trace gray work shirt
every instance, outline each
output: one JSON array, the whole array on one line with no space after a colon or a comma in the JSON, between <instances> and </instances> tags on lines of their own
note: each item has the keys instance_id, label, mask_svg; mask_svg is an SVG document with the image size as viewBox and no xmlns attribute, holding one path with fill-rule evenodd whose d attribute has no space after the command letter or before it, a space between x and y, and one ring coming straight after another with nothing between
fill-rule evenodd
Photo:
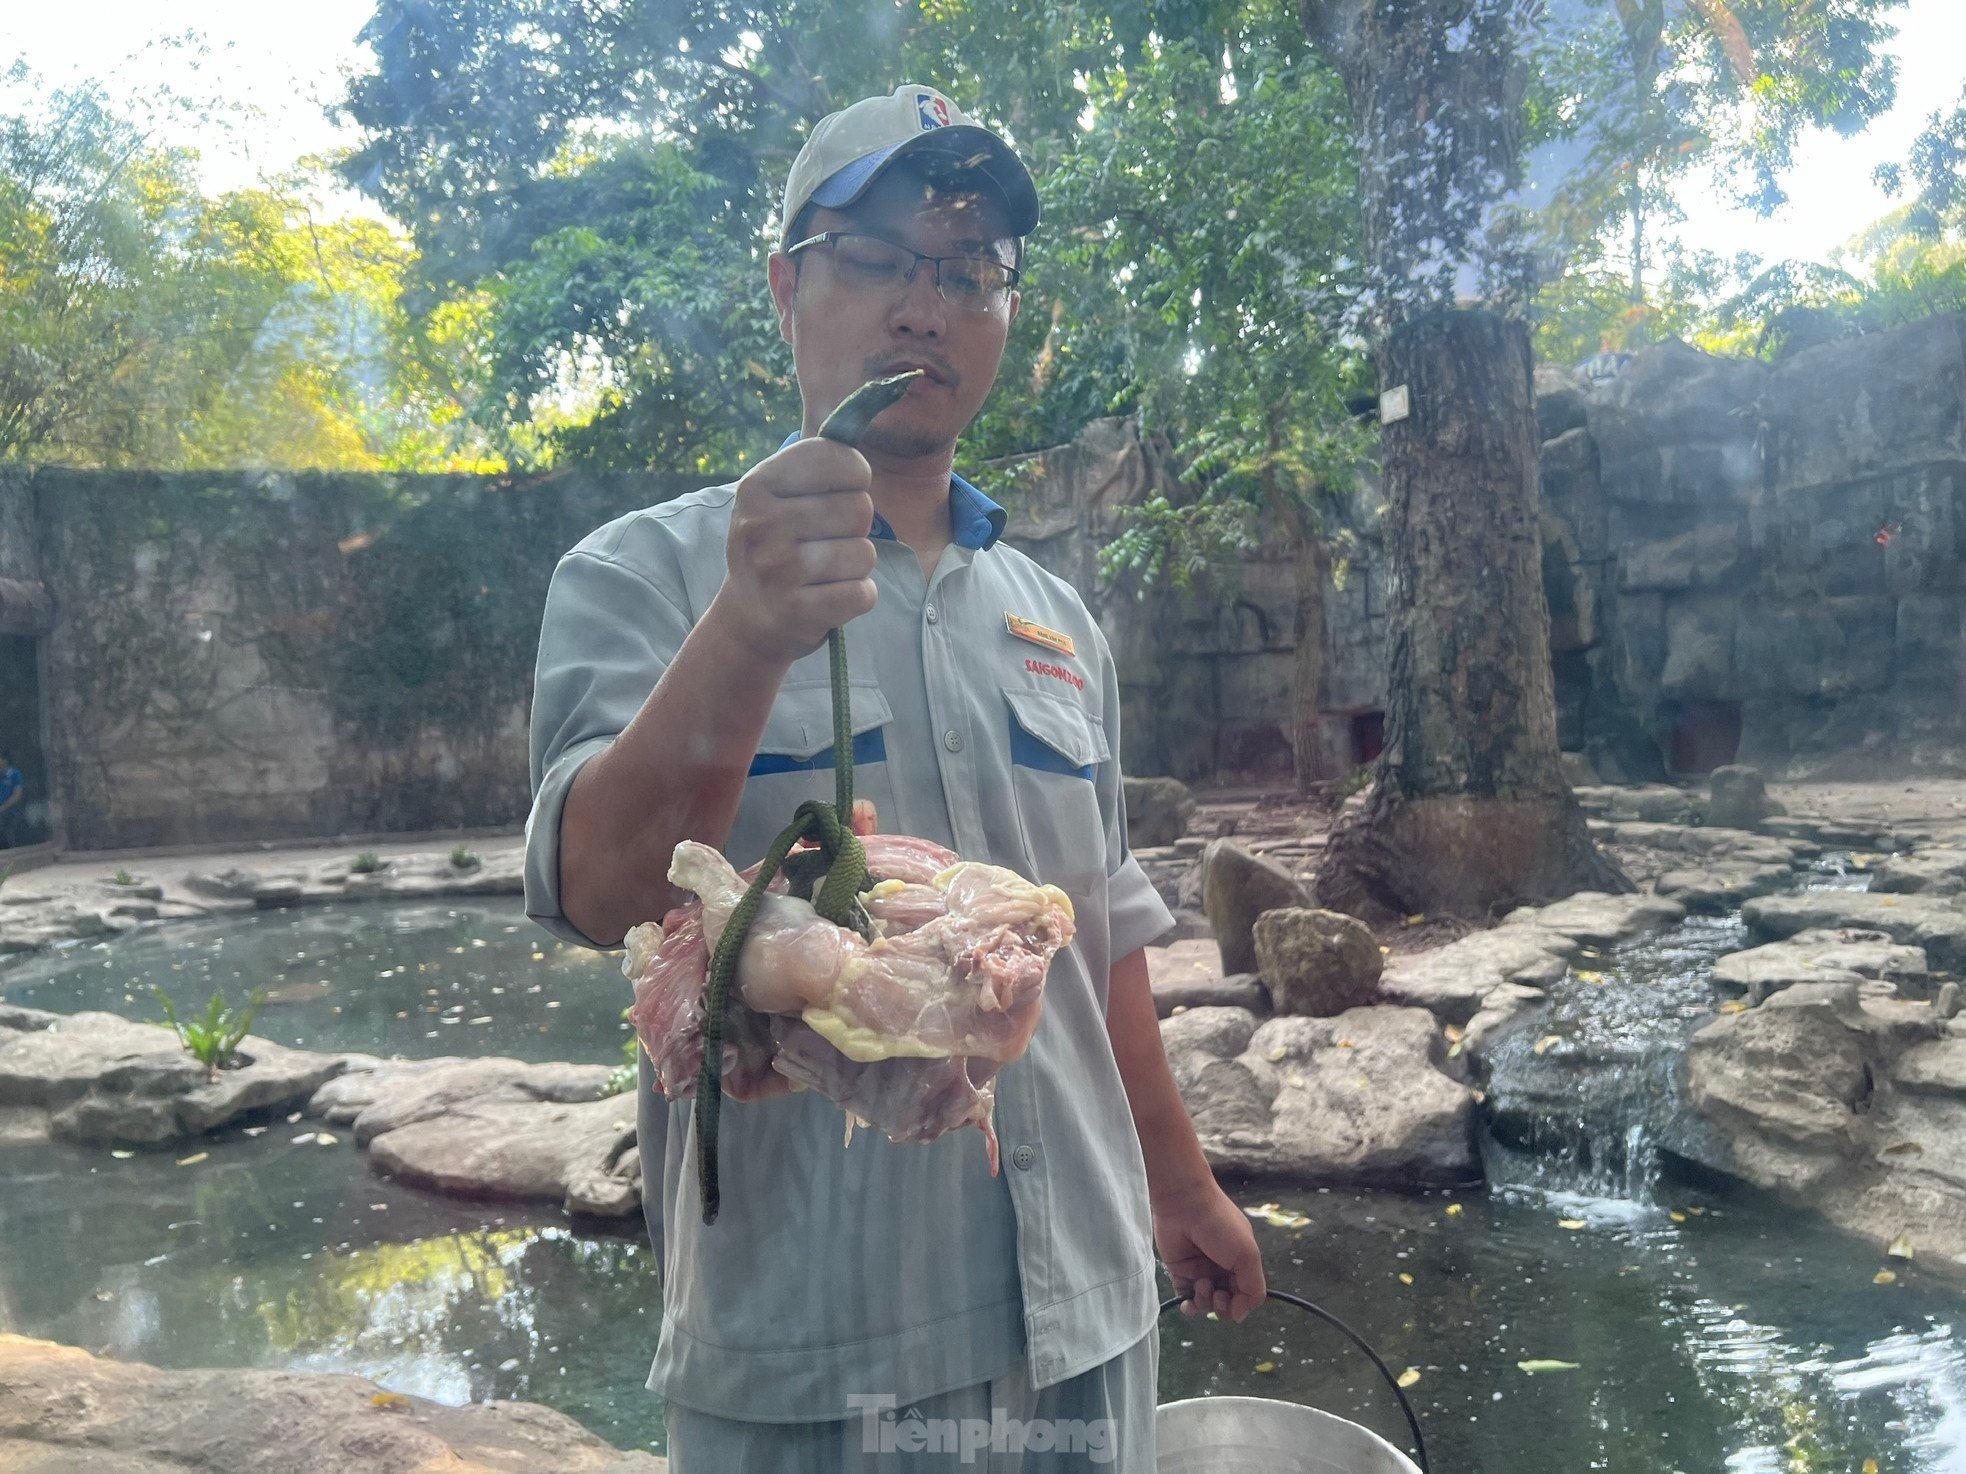
<instances>
[{"instance_id":1,"label":"gray work shirt","mask_svg":"<svg viewBox=\"0 0 1966 1474\"><path fill-rule=\"evenodd\" d=\"M1050 967L1040 1022L1027 1053L998 1074L995 1113L1003 1170L993 1179L980 1133L964 1129L929 1144L896 1145L865 1129L846 1142L842 1111L812 1091L722 1109L719 1221L701 1223L691 1101L662 1101L643 1057L639 1126L645 1205L662 1270L664 1316L648 1387L682 1405L730 1418L799 1422L848 1417L853 1394L892 1393L900 1403L1000 1376L1024 1356L1034 1386L1057 1384L1113 1357L1151 1331L1155 1318L1154 1261L1143 1158L1105 1024L1110 964L1163 934L1172 918L1127 848L1119 767L1119 694L1110 650L1073 588L997 540L1003 513L958 477L950 499L955 542L925 581L916 554L876 523L878 605L848 626L857 794L876 803L883 831L916 835L1066 890L1076 910L1077 937ZM722 584L734 486L720 486L622 517L593 533L559 562L545 607L534 694L526 885L527 913L559 937L595 946L565 920L559 903L558 840L562 804L578 770L628 725ZM833 797L832 722L825 646L792 666L768 719L725 851L740 868L757 860L803 799ZM1067 636L1072 654L1010 632L1011 616Z\"/></svg>"}]
</instances>

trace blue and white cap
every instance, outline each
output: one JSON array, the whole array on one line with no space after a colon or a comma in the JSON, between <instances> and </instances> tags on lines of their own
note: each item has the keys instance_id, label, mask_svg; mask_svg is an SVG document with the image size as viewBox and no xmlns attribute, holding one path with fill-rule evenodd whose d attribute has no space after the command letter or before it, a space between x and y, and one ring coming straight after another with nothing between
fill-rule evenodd
<instances>
[{"instance_id":1,"label":"blue and white cap","mask_svg":"<svg viewBox=\"0 0 1966 1474\"><path fill-rule=\"evenodd\" d=\"M818 121L792 166L783 203L781 244L788 244L791 227L808 202L839 210L855 203L887 166L899 158L932 152L950 159L960 168L974 169L1003 195L1013 236L1027 236L1038 222L1040 210L1036 189L1024 164L1000 136L968 118L941 91L910 82L889 95L863 99Z\"/></svg>"}]
</instances>

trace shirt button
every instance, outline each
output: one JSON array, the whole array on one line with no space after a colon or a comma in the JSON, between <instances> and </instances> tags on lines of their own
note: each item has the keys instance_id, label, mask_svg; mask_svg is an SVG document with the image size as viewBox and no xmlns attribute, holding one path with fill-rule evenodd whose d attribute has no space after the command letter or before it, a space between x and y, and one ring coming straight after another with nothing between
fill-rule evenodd
<instances>
[{"instance_id":1,"label":"shirt button","mask_svg":"<svg viewBox=\"0 0 1966 1474\"><path fill-rule=\"evenodd\" d=\"M1022 1170L1028 1170L1034 1165L1036 1158L1036 1151L1030 1144L1025 1144L1017 1146L1012 1154L1013 1165Z\"/></svg>"},{"instance_id":2,"label":"shirt button","mask_svg":"<svg viewBox=\"0 0 1966 1474\"><path fill-rule=\"evenodd\" d=\"M950 730L944 734L944 745L950 752L959 752L962 747L962 738L960 733L954 730Z\"/></svg>"},{"instance_id":3,"label":"shirt button","mask_svg":"<svg viewBox=\"0 0 1966 1474\"><path fill-rule=\"evenodd\" d=\"M925 607L925 619L928 624L933 625L937 623L939 616L936 606L930 604Z\"/></svg>"}]
</instances>

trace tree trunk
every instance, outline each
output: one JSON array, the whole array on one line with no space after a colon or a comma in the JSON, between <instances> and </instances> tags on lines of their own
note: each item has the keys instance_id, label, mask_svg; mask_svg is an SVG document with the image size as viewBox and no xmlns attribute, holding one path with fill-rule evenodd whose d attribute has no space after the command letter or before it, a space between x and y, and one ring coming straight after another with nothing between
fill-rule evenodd
<instances>
[{"instance_id":1,"label":"tree trunk","mask_svg":"<svg viewBox=\"0 0 1966 1474\"><path fill-rule=\"evenodd\" d=\"M1325 616L1323 593L1325 565L1324 549L1319 537L1305 533L1293 538L1293 556L1300 617L1292 685L1291 735L1295 784L1299 794L1308 792L1313 783L1330 775L1324 771L1321 710Z\"/></svg>"},{"instance_id":2,"label":"tree trunk","mask_svg":"<svg viewBox=\"0 0 1966 1474\"><path fill-rule=\"evenodd\" d=\"M1317 887L1324 902L1360 913L1446 913L1477 917L1586 889L1630 890L1630 882L1597 851L1561 770L1541 566L1538 465L1527 331L1486 311L1452 311L1404 323L1387 338L1381 353L1382 381L1409 386L1412 416L1385 431L1383 457L1392 579L1390 699L1384 752L1365 811L1333 834Z\"/></svg>"},{"instance_id":3,"label":"tree trunk","mask_svg":"<svg viewBox=\"0 0 1966 1474\"><path fill-rule=\"evenodd\" d=\"M1519 176L1526 47L1540 8L1531 0L1301 0L1307 29L1344 76L1354 110L1382 392L1405 385L1410 413L1386 427L1381 446L1392 576L1387 741L1366 806L1334 829L1316 887L1323 903L1369 917L1418 912L1479 917L1587 889L1631 890L1631 882L1596 849L1561 770L1541 566L1538 447L1526 329L1493 311L1460 305L1509 278L1507 255L1493 257L1495 210Z\"/></svg>"}]
</instances>

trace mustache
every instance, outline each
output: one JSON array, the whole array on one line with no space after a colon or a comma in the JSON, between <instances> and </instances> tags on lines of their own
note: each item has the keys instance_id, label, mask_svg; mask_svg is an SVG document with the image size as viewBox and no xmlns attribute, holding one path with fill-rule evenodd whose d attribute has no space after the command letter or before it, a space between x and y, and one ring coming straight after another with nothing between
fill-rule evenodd
<instances>
[{"instance_id":1,"label":"mustache","mask_svg":"<svg viewBox=\"0 0 1966 1474\"><path fill-rule=\"evenodd\" d=\"M868 360L863 369L868 379L884 377L914 366L926 367L937 381L948 387L956 387L960 382L960 376L946 358L936 353L917 351L880 356Z\"/></svg>"}]
</instances>

